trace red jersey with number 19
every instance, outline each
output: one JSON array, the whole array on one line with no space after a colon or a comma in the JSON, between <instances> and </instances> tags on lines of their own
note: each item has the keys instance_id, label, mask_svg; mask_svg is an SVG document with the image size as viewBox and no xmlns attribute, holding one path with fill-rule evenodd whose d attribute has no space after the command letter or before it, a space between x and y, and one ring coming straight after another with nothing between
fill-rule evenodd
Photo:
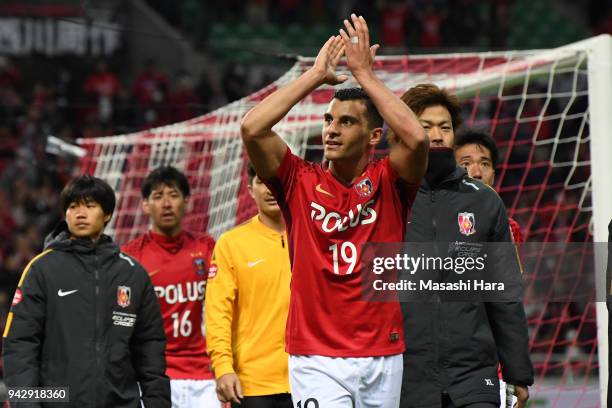
<instances>
[{"instance_id":1,"label":"red jersey with number 19","mask_svg":"<svg viewBox=\"0 0 612 408\"><path fill-rule=\"evenodd\" d=\"M405 183L392 168L387 158L369 163L362 175L352 185L345 185L319 164L310 163L295 155L288 149L276 176L266 182L281 207L289 236L289 250L292 267L291 296L286 335L286 352L295 355L319 355L337 357L360 357L394 355L404 352L402 316L398 302L368 302L361 299L362 293L361 246L368 242L402 242L404 237L404 228L419 185Z\"/></svg>"}]
</instances>

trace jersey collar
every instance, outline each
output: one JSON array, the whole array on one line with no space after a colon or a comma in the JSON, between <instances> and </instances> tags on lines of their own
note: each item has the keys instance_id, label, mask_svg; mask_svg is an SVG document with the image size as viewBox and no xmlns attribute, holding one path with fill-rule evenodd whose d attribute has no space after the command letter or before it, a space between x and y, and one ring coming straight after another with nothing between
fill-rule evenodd
<instances>
[{"instance_id":1,"label":"jersey collar","mask_svg":"<svg viewBox=\"0 0 612 408\"><path fill-rule=\"evenodd\" d=\"M177 253L183 246L184 241L185 233L184 231L179 232L176 236L172 237L168 237L164 235L158 234L150 230L148 234L151 240L153 241L165 250L171 253Z\"/></svg>"}]
</instances>

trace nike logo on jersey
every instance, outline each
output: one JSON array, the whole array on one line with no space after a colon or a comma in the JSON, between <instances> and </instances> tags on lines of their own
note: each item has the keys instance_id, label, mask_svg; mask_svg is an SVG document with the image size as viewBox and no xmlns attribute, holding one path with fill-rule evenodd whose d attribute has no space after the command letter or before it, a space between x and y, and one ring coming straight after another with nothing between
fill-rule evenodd
<instances>
[{"instance_id":1,"label":"nike logo on jersey","mask_svg":"<svg viewBox=\"0 0 612 408\"><path fill-rule=\"evenodd\" d=\"M317 184L315 187L315 190L320 193L327 195L333 198L335 196L329 192L325 190L321 187L321 184Z\"/></svg>"},{"instance_id":2,"label":"nike logo on jersey","mask_svg":"<svg viewBox=\"0 0 612 408\"><path fill-rule=\"evenodd\" d=\"M160 270L158 269L156 269L154 270L147 274L151 277L160 272Z\"/></svg>"},{"instance_id":3,"label":"nike logo on jersey","mask_svg":"<svg viewBox=\"0 0 612 408\"><path fill-rule=\"evenodd\" d=\"M264 261L264 259L260 259L256 261L249 261L247 264L249 268L251 268Z\"/></svg>"},{"instance_id":4,"label":"nike logo on jersey","mask_svg":"<svg viewBox=\"0 0 612 408\"><path fill-rule=\"evenodd\" d=\"M75 293L79 290L62 291L64 290L59 289L57 293L58 295L58 296L62 297L67 296L71 294Z\"/></svg>"}]
</instances>

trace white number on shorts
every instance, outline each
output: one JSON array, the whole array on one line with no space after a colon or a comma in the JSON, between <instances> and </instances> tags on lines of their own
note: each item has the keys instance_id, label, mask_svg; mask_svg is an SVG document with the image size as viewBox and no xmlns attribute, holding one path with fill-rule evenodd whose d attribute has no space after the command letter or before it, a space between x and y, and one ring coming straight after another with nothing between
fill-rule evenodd
<instances>
[{"instance_id":1,"label":"white number on shorts","mask_svg":"<svg viewBox=\"0 0 612 408\"><path fill-rule=\"evenodd\" d=\"M305 400L303 405L302 407L302 402L301 400L297 402L297 408L310 408L310 405L312 405L312 407L311 408L319 408L319 404L317 400L314 398L309 398Z\"/></svg>"},{"instance_id":2,"label":"white number on shorts","mask_svg":"<svg viewBox=\"0 0 612 408\"><path fill-rule=\"evenodd\" d=\"M351 241L346 241L341 243L340 250L338 250L338 244L334 244L328 247L332 252L333 263L334 267L334 274L340 274L339 259L339 253L341 257L343 262L349 265L345 274L351 274L356 266L357 256L357 248Z\"/></svg>"},{"instance_id":3,"label":"white number on shorts","mask_svg":"<svg viewBox=\"0 0 612 408\"><path fill-rule=\"evenodd\" d=\"M173 320L173 334L174 338L179 337L179 332L182 337L189 337L192 331L192 324L189 319L190 311L187 309L179 320L179 313L177 312L172 314L171 316Z\"/></svg>"}]
</instances>

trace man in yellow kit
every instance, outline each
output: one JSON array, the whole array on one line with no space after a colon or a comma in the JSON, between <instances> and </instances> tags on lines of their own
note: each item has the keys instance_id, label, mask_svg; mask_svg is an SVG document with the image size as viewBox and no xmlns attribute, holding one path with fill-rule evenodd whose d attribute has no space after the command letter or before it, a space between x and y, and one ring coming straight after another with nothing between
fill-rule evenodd
<instances>
[{"instance_id":1,"label":"man in yellow kit","mask_svg":"<svg viewBox=\"0 0 612 408\"><path fill-rule=\"evenodd\" d=\"M206 309L207 347L217 381L217 396L221 402L229 402L242 408L292 408L288 377L288 356L285 351L285 329L288 310L291 272L284 224L280 209L271 193L256 175L254 169L249 165L249 190L256 203L258 214L246 222L223 234L216 243L210 268L206 292Z\"/></svg>"}]
</instances>

